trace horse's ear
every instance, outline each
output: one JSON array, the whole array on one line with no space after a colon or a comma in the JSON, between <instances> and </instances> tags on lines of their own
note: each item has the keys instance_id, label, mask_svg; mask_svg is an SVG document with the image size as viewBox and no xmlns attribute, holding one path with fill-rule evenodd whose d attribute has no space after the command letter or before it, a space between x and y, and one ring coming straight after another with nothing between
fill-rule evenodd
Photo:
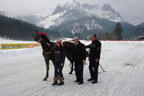
<instances>
[{"instance_id":1,"label":"horse's ear","mask_svg":"<svg viewBox=\"0 0 144 96\"><path fill-rule=\"evenodd\" d=\"M37 40L38 42L38 38L37 35L33 33L32 36L36 42Z\"/></svg>"}]
</instances>

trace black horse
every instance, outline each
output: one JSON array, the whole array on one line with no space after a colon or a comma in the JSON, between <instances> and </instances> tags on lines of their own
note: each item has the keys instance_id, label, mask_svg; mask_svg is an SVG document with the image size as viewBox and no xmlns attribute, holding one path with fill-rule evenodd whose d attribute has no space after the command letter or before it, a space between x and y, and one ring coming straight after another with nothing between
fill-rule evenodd
<instances>
[{"instance_id":1,"label":"black horse","mask_svg":"<svg viewBox=\"0 0 144 96\"><path fill-rule=\"evenodd\" d=\"M71 64L71 69L69 73L70 74L72 74L74 69L73 66L74 68L74 63L73 56L74 58L73 52L75 51L74 46L75 46L74 43L73 43L66 41L64 42L63 43L64 53L66 57L67 57Z\"/></svg>"},{"instance_id":2,"label":"black horse","mask_svg":"<svg viewBox=\"0 0 144 96\"><path fill-rule=\"evenodd\" d=\"M34 34L33 36L35 40L36 41L40 43L42 47L43 51L43 55L45 59L46 65L46 75L43 80L46 81L49 76L49 61L51 60L53 63L54 65L54 55L53 51L55 47L56 43L50 41L47 37L47 36L39 34L35 33L37 34ZM69 73L70 74L72 74L73 70L73 66L74 62L73 59L74 45L75 47L74 43L70 42L66 41L68 42L63 42L64 53L65 55L71 63L72 64L71 69Z\"/></svg>"}]
</instances>

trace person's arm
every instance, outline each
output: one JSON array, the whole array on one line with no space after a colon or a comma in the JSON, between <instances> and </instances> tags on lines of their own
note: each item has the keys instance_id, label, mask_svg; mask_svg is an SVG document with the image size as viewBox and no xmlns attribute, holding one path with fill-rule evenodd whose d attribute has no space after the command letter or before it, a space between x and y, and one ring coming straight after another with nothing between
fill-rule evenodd
<instances>
[{"instance_id":1,"label":"person's arm","mask_svg":"<svg viewBox=\"0 0 144 96\"><path fill-rule=\"evenodd\" d=\"M62 47L61 51L62 49L62 63L64 66L65 60L64 49Z\"/></svg>"},{"instance_id":2,"label":"person's arm","mask_svg":"<svg viewBox=\"0 0 144 96\"><path fill-rule=\"evenodd\" d=\"M85 46L85 48L90 48L91 44L88 44L90 45Z\"/></svg>"},{"instance_id":3,"label":"person's arm","mask_svg":"<svg viewBox=\"0 0 144 96\"><path fill-rule=\"evenodd\" d=\"M82 58L84 60L86 60L87 53L86 48L83 44L82 47L82 55L83 53Z\"/></svg>"},{"instance_id":4,"label":"person's arm","mask_svg":"<svg viewBox=\"0 0 144 96\"><path fill-rule=\"evenodd\" d=\"M65 56L63 54L62 59L62 65L64 65L65 61Z\"/></svg>"},{"instance_id":5,"label":"person's arm","mask_svg":"<svg viewBox=\"0 0 144 96\"><path fill-rule=\"evenodd\" d=\"M50 47L51 51L55 53L56 50L58 50L56 44L52 44L48 47Z\"/></svg>"},{"instance_id":6,"label":"person's arm","mask_svg":"<svg viewBox=\"0 0 144 96\"><path fill-rule=\"evenodd\" d=\"M96 50L96 60L98 63L100 58L101 52L101 45L100 41L97 45Z\"/></svg>"}]
</instances>

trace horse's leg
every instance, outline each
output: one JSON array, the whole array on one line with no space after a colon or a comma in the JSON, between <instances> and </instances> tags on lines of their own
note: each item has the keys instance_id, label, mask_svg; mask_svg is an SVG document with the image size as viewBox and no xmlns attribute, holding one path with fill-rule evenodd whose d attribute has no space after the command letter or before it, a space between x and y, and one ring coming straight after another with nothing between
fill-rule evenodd
<instances>
[{"instance_id":1,"label":"horse's leg","mask_svg":"<svg viewBox=\"0 0 144 96\"><path fill-rule=\"evenodd\" d=\"M73 68L74 64L73 61L70 61L72 66L71 67L71 71L68 73L71 74L73 73Z\"/></svg>"},{"instance_id":2,"label":"horse's leg","mask_svg":"<svg viewBox=\"0 0 144 96\"><path fill-rule=\"evenodd\" d=\"M46 81L49 76L49 59L47 58L45 58L46 68L46 75L43 80L44 81Z\"/></svg>"},{"instance_id":3,"label":"horse's leg","mask_svg":"<svg viewBox=\"0 0 144 96\"><path fill-rule=\"evenodd\" d=\"M69 73L70 74L72 74L73 70L73 61L71 57L69 56L66 57L69 59L69 60L71 64L71 69Z\"/></svg>"}]
</instances>

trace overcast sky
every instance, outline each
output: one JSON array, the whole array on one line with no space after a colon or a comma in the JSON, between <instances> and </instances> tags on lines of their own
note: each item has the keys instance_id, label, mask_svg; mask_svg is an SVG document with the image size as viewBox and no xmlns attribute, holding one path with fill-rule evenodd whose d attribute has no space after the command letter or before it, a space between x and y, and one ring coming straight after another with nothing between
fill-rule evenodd
<instances>
[{"instance_id":1,"label":"overcast sky","mask_svg":"<svg viewBox=\"0 0 144 96\"><path fill-rule=\"evenodd\" d=\"M51 14L51 13L55 7L61 0L0 0L0 10L3 10L10 14L15 15L19 15L36 14L38 13L43 14L41 13ZM106 3L111 5L115 10L119 12L124 19L129 22L134 24L138 24L144 22L144 0L82 0L80 1L94 4L101 4L99 5Z\"/></svg>"}]
</instances>

